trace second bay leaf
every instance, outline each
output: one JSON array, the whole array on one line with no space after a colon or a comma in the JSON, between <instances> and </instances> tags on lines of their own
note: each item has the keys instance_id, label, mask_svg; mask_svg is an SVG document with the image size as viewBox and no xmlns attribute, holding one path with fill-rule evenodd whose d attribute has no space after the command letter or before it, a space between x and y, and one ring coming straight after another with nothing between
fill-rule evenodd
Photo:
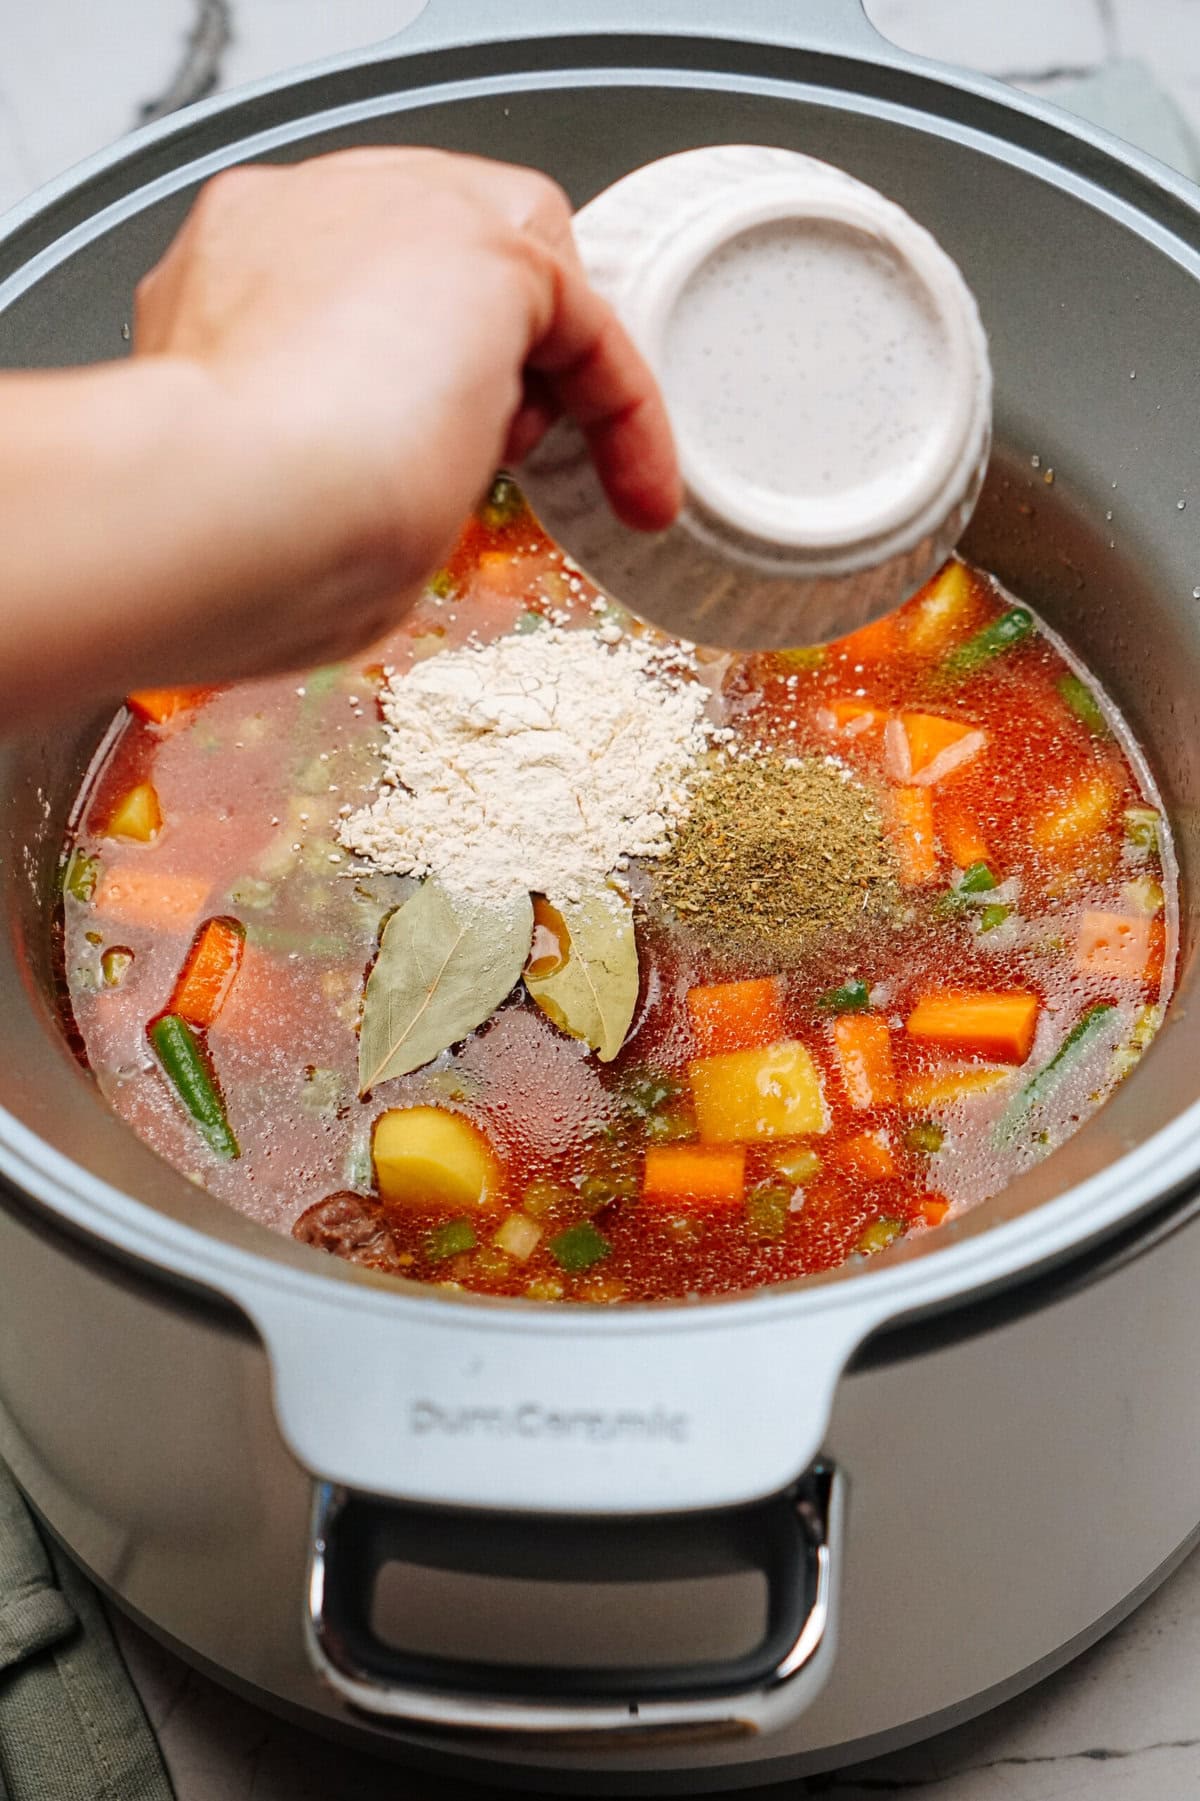
<instances>
[{"instance_id":1,"label":"second bay leaf","mask_svg":"<svg viewBox=\"0 0 1200 1801\"><path fill-rule=\"evenodd\" d=\"M612 1061L622 1046L635 1010L639 989L639 967L632 910L627 900L609 887L577 903L563 904L559 909L569 943L566 959L550 972L536 977L526 970L525 985L535 1002L559 1028L589 1044L603 1062Z\"/></svg>"},{"instance_id":2,"label":"second bay leaf","mask_svg":"<svg viewBox=\"0 0 1200 1801\"><path fill-rule=\"evenodd\" d=\"M489 1017L519 979L529 950L534 920L529 895L518 894L502 907L467 906L452 900L438 881L428 879L387 922L365 992L359 1051L359 1088L364 1094L382 1081L411 1072L472 1032Z\"/></svg>"}]
</instances>

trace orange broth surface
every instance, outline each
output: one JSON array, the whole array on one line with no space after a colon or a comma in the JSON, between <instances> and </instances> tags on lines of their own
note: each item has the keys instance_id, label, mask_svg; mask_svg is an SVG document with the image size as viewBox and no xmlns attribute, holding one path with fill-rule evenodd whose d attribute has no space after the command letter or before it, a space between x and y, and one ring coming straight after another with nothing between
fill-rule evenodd
<instances>
[{"instance_id":1,"label":"orange broth surface","mask_svg":"<svg viewBox=\"0 0 1200 1801\"><path fill-rule=\"evenodd\" d=\"M421 1069L357 1095L357 1021L383 924L416 884L360 867L335 839L339 821L371 798L380 772L378 690L384 674L464 642L538 627L544 615L588 630L603 603L506 491L465 529L451 562L401 628L364 662L199 695L159 696L118 716L78 805L63 861L62 970L72 1024L106 1100L153 1148L221 1202L338 1255L407 1277L531 1299L636 1300L737 1291L830 1268L979 1203L1080 1125L1132 1065L1157 1027L1173 979L1175 886L1167 826L1135 748L1110 703L1046 631L1023 615L989 577L955 564L889 618L825 649L735 657L699 652L712 716L744 742L801 756L834 756L866 787L890 829L901 877L895 913L781 960L768 941L739 957L717 953L656 901L651 866L629 870L641 976L640 999L623 1049L607 1064L551 1023L519 984L480 1030ZM769 1033L807 1048L823 1090L823 1131L745 1139L741 1189L718 1200L643 1191L647 1150L698 1144L692 1087L697 1044L688 990L752 977L775 979ZM471 1119L494 1150L500 1177L480 1209L383 1202L373 1181L372 1129L385 1110L430 1105ZM237 1142L236 1158L210 1149L157 1056L147 1029L167 1010L198 928L217 917L245 930L238 962L197 1041ZM1027 1056L973 1042L952 997L948 1037L916 1037L920 1003L950 993L1031 995L1036 1019ZM897 767L896 720L917 713L983 731L983 749L933 783ZM891 1058L891 1076L863 1089L838 1042L864 1020ZM140 838L118 830L124 800L140 790ZM513 1216L525 1225L502 1248L493 1240ZM739 1028L756 1047L752 1010Z\"/></svg>"}]
</instances>

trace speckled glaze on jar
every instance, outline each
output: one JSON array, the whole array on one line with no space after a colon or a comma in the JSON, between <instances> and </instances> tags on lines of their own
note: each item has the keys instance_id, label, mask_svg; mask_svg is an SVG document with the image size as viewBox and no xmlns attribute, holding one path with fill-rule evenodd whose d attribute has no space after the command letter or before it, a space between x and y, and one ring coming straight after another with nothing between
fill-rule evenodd
<instances>
[{"instance_id":1,"label":"speckled glaze on jar","mask_svg":"<svg viewBox=\"0 0 1200 1801\"><path fill-rule=\"evenodd\" d=\"M715 145L661 159L619 180L580 211L574 230L584 264L660 376L674 427L686 494L680 518L665 532L652 538L621 528L606 504L579 430L561 420L522 468L534 511L599 586L676 636L738 649L814 643L843 635L890 610L925 580L958 541L977 497L990 444L991 381L986 342L974 300L954 263L908 214L867 185L814 158L761 145Z\"/></svg>"}]
</instances>

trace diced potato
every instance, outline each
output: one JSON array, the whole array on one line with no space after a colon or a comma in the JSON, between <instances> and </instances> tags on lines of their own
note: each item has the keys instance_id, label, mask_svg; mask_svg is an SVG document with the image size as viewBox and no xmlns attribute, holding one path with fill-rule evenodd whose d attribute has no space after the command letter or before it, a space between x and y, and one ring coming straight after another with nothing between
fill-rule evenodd
<instances>
[{"instance_id":1,"label":"diced potato","mask_svg":"<svg viewBox=\"0 0 1200 1801\"><path fill-rule=\"evenodd\" d=\"M939 650L964 628L970 620L973 602L970 576L965 566L956 560L946 564L927 586L910 615L906 636L909 648L923 655Z\"/></svg>"},{"instance_id":2,"label":"diced potato","mask_svg":"<svg viewBox=\"0 0 1200 1801\"><path fill-rule=\"evenodd\" d=\"M784 1041L769 1047L732 1052L696 1060L688 1067L701 1141L708 1143L722 1143L808 1135L826 1132L828 1123L820 1077L808 1049L799 1041Z\"/></svg>"},{"instance_id":3,"label":"diced potato","mask_svg":"<svg viewBox=\"0 0 1200 1801\"><path fill-rule=\"evenodd\" d=\"M386 1110L376 1122L372 1142L372 1155L379 1192L385 1201L413 1207L482 1207L489 1201L498 1184L500 1171L495 1155L481 1132L465 1117L432 1106Z\"/></svg>"},{"instance_id":4,"label":"diced potato","mask_svg":"<svg viewBox=\"0 0 1200 1801\"><path fill-rule=\"evenodd\" d=\"M1101 830L1112 816L1117 797L1115 786L1109 775L1100 772L1086 778L1060 805L1039 815L1034 821L1032 834L1034 845L1043 852L1069 854Z\"/></svg>"},{"instance_id":5,"label":"diced potato","mask_svg":"<svg viewBox=\"0 0 1200 1801\"><path fill-rule=\"evenodd\" d=\"M150 842L162 828L163 818L156 790L150 782L143 782L128 791L118 802L110 815L106 829L106 835Z\"/></svg>"},{"instance_id":6,"label":"diced potato","mask_svg":"<svg viewBox=\"0 0 1200 1801\"><path fill-rule=\"evenodd\" d=\"M525 1213L515 1212L508 1216L494 1235L493 1244L518 1261L526 1261L536 1247L542 1236L542 1228Z\"/></svg>"}]
</instances>

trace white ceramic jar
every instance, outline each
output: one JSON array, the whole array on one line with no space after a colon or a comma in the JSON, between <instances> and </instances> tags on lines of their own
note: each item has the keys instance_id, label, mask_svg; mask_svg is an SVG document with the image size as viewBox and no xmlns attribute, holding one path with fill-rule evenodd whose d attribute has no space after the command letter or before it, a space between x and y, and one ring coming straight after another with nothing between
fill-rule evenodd
<instances>
[{"instance_id":1,"label":"white ceramic jar","mask_svg":"<svg viewBox=\"0 0 1200 1801\"><path fill-rule=\"evenodd\" d=\"M580 433L570 420L558 423L522 469L521 482L545 526L597 583L637 613L680 637L741 649L812 643L842 635L891 609L933 572L961 536L980 488L990 443L991 383L986 341L973 298L955 264L922 227L880 193L827 164L780 148L730 144L686 152L644 166L600 194L576 215L576 239L590 278L615 308L660 378L674 427L685 486L683 513L667 532L646 536L621 527L605 503Z\"/></svg>"}]
</instances>

